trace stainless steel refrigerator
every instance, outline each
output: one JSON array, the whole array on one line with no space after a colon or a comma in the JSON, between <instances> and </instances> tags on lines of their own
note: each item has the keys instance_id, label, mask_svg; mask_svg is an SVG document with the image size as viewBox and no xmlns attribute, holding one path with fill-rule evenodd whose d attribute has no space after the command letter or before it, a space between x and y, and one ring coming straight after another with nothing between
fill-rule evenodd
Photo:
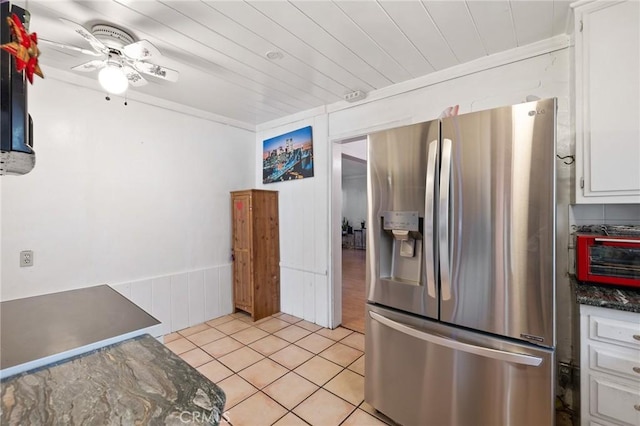
<instances>
[{"instance_id":1,"label":"stainless steel refrigerator","mask_svg":"<svg viewBox=\"0 0 640 426\"><path fill-rule=\"evenodd\" d=\"M372 134L368 137L368 228L365 382L365 401L401 425L554 425L555 271L555 157L556 99L549 99L436 120Z\"/></svg>"}]
</instances>

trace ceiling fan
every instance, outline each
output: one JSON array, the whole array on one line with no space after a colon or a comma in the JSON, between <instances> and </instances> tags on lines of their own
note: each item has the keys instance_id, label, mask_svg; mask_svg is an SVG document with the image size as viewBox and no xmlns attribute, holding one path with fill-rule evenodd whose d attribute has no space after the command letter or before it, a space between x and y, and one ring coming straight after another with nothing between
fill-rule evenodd
<instances>
[{"instance_id":1,"label":"ceiling fan","mask_svg":"<svg viewBox=\"0 0 640 426\"><path fill-rule=\"evenodd\" d=\"M93 50L86 49L43 39L41 41L62 49L71 50L97 57L102 57L70 68L75 71L85 72L100 70L98 78L101 85L108 93L115 94L124 93L129 85L134 86L140 86L147 85L147 80L141 74L149 75L166 81L177 82L180 72L148 61L148 59L155 58L162 56L159 50L147 40L134 41L134 39L127 31L109 24L96 24L89 30L79 24L63 18L58 18L89 43Z\"/></svg>"}]
</instances>

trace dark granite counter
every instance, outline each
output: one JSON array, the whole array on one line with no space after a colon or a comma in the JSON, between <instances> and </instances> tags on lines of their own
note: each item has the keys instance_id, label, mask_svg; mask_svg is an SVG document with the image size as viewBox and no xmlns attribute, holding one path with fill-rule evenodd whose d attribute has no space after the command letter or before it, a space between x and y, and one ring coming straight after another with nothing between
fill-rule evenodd
<instances>
[{"instance_id":1,"label":"dark granite counter","mask_svg":"<svg viewBox=\"0 0 640 426\"><path fill-rule=\"evenodd\" d=\"M203 424L218 424L224 408L225 398L224 392L217 386L151 336L143 335L35 370L10 377L2 381L0 393L1 401L0 425L83 424L94 425L129 424L161 424L166 425Z\"/></svg>"},{"instance_id":2,"label":"dark granite counter","mask_svg":"<svg viewBox=\"0 0 640 426\"><path fill-rule=\"evenodd\" d=\"M640 289L636 289L628 287L621 287L602 285L596 285L573 280L578 303L588 305L640 313Z\"/></svg>"}]
</instances>

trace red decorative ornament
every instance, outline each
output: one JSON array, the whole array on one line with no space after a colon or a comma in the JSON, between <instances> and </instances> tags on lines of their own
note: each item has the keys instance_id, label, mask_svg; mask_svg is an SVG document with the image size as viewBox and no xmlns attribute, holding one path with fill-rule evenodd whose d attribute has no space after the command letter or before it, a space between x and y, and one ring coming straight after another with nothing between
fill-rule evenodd
<instances>
[{"instance_id":1,"label":"red decorative ornament","mask_svg":"<svg viewBox=\"0 0 640 426\"><path fill-rule=\"evenodd\" d=\"M30 83L33 84L33 73L43 78L43 74L38 64L39 50L37 46L37 37L36 33L29 34L16 14L12 14L12 16L6 18L11 30L14 41L1 45L0 48L6 51L16 58L16 71L20 72L24 71Z\"/></svg>"}]
</instances>

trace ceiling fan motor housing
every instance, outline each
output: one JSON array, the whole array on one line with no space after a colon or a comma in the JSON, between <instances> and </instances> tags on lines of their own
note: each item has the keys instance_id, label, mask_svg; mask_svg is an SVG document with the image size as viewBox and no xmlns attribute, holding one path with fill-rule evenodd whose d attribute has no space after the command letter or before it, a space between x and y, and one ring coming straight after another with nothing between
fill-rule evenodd
<instances>
[{"instance_id":1,"label":"ceiling fan motor housing","mask_svg":"<svg viewBox=\"0 0 640 426\"><path fill-rule=\"evenodd\" d=\"M133 43L134 41L133 37L125 31L110 25L102 24L97 24L92 27L92 34L109 48L119 50L128 45Z\"/></svg>"}]
</instances>

